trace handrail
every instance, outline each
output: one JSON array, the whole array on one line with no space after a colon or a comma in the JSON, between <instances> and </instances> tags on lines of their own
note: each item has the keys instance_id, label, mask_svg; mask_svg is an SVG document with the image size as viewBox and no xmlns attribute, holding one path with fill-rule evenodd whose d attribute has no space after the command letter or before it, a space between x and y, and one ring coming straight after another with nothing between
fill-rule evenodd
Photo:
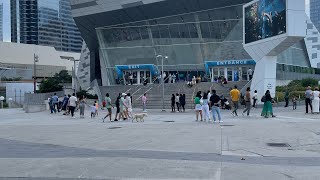
<instances>
[{"instance_id":1,"label":"handrail","mask_svg":"<svg viewBox=\"0 0 320 180\"><path fill-rule=\"evenodd\" d=\"M150 91L153 87L150 88L137 98L135 101L137 101L146 93Z\"/></svg>"},{"instance_id":2,"label":"handrail","mask_svg":"<svg viewBox=\"0 0 320 180\"><path fill-rule=\"evenodd\" d=\"M158 89L162 84L163 83L167 80L168 78L169 80L169 76L167 77L163 80L164 82L161 82L159 86L158 85ZM161 79L162 81L162 78Z\"/></svg>"},{"instance_id":3,"label":"handrail","mask_svg":"<svg viewBox=\"0 0 320 180\"><path fill-rule=\"evenodd\" d=\"M246 84L240 91L241 94L243 94L247 91L246 90L249 86L250 84L251 86L252 80L250 80L250 82L249 80L247 84L246 82Z\"/></svg>"},{"instance_id":4,"label":"handrail","mask_svg":"<svg viewBox=\"0 0 320 180\"><path fill-rule=\"evenodd\" d=\"M135 91L132 95L136 94L136 93L142 89L142 87L139 88L139 89Z\"/></svg>"},{"instance_id":5,"label":"handrail","mask_svg":"<svg viewBox=\"0 0 320 180\"><path fill-rule=\"evenodd\" d=\"M132 88L129 88L125 93L127 94Z\"/></svg>"}]
</instances>

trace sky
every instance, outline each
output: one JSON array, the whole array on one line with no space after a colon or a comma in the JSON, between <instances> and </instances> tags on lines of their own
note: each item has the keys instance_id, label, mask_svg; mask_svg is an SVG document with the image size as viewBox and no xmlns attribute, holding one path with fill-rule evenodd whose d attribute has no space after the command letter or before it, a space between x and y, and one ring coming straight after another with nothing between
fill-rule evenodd
<instances>
[{"instance_id":1,"label":"sky","mask_svg":"<svg viewBox=\"0 0 320 180\"><path fill-rule=\"evenodd\" d=\"M10 0L0 0L0 3L3 3L3 14L4 12L3 17L3 41L10 42L11 40L10 18Z\"/></svg>"}]
</instances>

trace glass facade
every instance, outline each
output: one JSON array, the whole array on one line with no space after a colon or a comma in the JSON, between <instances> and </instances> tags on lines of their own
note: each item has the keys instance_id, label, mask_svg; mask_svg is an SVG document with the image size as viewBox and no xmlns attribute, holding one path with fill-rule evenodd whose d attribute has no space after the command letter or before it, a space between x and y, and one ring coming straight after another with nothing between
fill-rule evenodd
<instances>
[{"instance_id":1,"label":"glass facade","mask_svg":"<svg viewBox=\"0 0 320 180\"><path fill-rule=\"evenodd\" d=\"M11 0L11 31L12 33L11 38L12 42L16 42L28 44L33 44L56 47L54 48L59 51L74 52L81 52L82 42L81 36L75 24L71 14L71 9L70 0Z\"/></svg>"},{"instance_id":2,"label":"glass facade","mask_svg":"<svg viewBox=\"0 0 320 180\"><path fill-rule=\"evenodd\" d=\"M114 69L116 65L151 64L159 65L160 60L155 57L159 54L169 56L168 60L164 63L165 71L197 72L198 75L205 71L204 62L209 61L240 60L252 58L246 53L243 47L243 30L242 5L235 5L203 11L188 13L167 17L148 20L106 27L97 28L96 30L99 41L100 51L100 57L104 62L108 76L109 82L114 83L114 79L122 77L115 77ZM307 67L310 66L304 42L305 41L301 41L279 55L277 63ZM223 74L230 74L230 80L232 71Z\"/></svg>"},{"instance_id":3,"label":"glass facade","mask_svg":"<svg viewBox=\"0 0 320 180\"><path fill-rule=\"evenodd\" d=\"M3 41L3 5L4 4L0 3L0 41Z\"/></svg>"},{"instance_id":4,"label":"glass facade","mask_svg":"<svg viewBox=\"0 0 320 180\"><path fill-rule=\"evenodd\" d=\"M320 1L318 0L309 0L310 2L309 1L310 7L310 18L311 20L318 30L320 30Z\"/></svg>"}]
</instances>

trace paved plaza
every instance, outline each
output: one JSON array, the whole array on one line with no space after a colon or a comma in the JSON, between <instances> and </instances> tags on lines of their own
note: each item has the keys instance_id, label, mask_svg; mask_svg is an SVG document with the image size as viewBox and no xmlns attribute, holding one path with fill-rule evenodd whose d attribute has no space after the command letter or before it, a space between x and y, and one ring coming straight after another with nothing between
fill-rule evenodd
<instances>
[{"instance_id":1,"label":"paved plaza","mask_svg":"<svg viewBox=\"0 0 320 180\"><path fill-rule=\"evenodd\" d=\"M254 109L251 117L233 117L229 111L223 111L224 124L220 124L195 122L195 116L191 110L185 113L164 113L159 110L151 110L143 123L122 122L102 123L101 117L107 111L100 112L99 117L94 119L89 118L89 112L85 113L88 118L82 119L72 119L61 114L50 114L46 112L27 114L20 109L0 110L0 179L19 180L25 180L34 179L38 180L101 179L197 179L228 180L297 180L320 180L320 115L304 114L303 106L299 106L297 111L280 107L275 109L276 118L265 119L259 116L261 109Z\"/></svg>"}]
</instances>

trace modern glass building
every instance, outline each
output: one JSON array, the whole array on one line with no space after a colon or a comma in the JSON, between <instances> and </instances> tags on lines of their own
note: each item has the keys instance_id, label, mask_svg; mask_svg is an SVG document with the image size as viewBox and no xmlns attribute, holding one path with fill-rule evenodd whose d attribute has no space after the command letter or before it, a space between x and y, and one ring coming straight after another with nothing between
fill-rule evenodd
<instances>
[{"instance_id":1,"label":"modern glass building","mask_svg":"<svg viewBox=\"0 0 320 180\"><path fill-rule=\"evenodd\" d=\"M142 78L147 78L150 82L160 74L161 57L157 59L157 55L168 56L164 63L164 69L167 74L176 74L179 80L189 80L194 76L201 76L204 81L211 81L222 76L229 81L249 80L248 69L254 69L255 62L246 52L243 47L243 5L252 0L221 0L217 1L207 0L168 0L142 1L123 4L119 2L98 0L93 3L87 3L83 0L72 1L72 7L75 20L91 53L91 66L95 67L91 71L91 80L98 79L102 86L115 84L125 77L128 72L133 74L135 83L140 84ZM280 54L278 58L278 67L277 76L279 80L300 79L316 72L310 65L308 54L304 40L301 41Z\"/></svg>"},{"instance_id":2,"label":"modern glass building","mask_svg":"<svg viewBox=\"0 0 320 180\"><path fill-rule=\"evenodd\" d=\"M20 43L42 45L55 47L55 49L59 51L74 52L80 52L82 45L82 39L79 31L75 24L71 14L70 0L11 0L11 41Z\"/></svg>"},{"instance_id":3,"label":"modern glass building","mask_svg":"<svg viewBox=\"0 0 320 180\"><path fill-rule=\"evenodd\" d=\"M3 41L3 16L4 18L3 13L3 5L4 4L0 3L0 41Z\"/></svg>"},{"instance_id":4,"label":"modern glass building","mask_svg":"<svg viewBox=\"0 0 320 180\"><path fill-rule=\"evenodd\" d=\"M312 21L318 30L320 30L320 1L318 0L308 0L310 1L309 5L310 3L310 17L311 21Z\"/></svg>"}]
</instances>

